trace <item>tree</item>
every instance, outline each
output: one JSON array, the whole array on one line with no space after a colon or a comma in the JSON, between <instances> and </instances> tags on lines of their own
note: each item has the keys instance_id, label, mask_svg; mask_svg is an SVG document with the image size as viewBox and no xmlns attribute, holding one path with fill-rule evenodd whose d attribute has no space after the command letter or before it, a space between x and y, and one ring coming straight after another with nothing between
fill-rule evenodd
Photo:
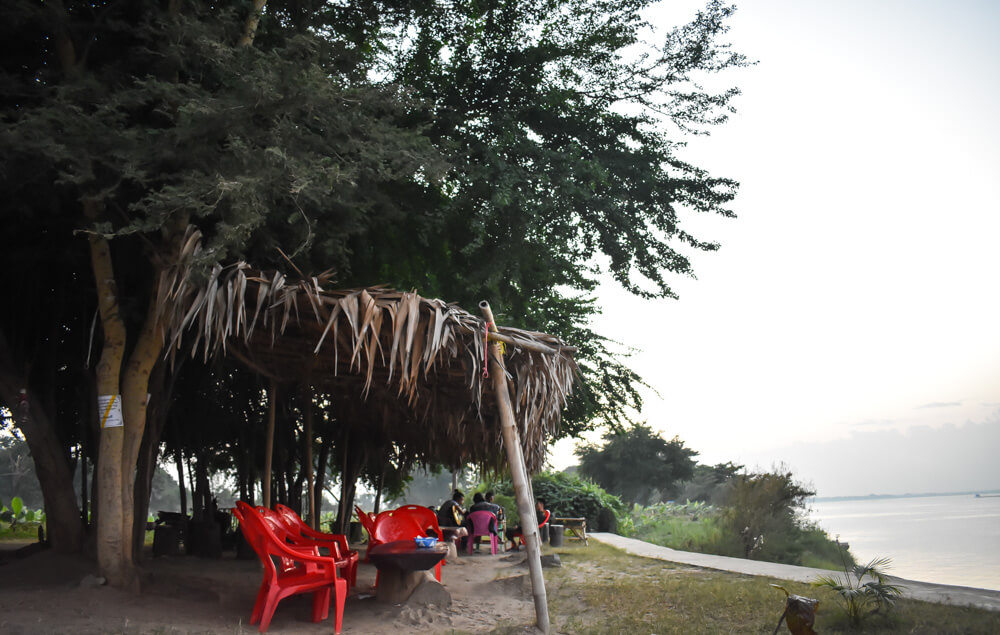
<instances>
[{"instance_id":1,"label":"tree","mask_svg":"<svg viewBox=\"0 0 1000 635\"><path fill-rule=\"evenodd\" d=\"M277 0L229 9L199 0L138 0L133 2L58 0L41 4L19 0L0 24L0 142L6 150L0 164L5 220L23 230L25 250L46 246L47 234L70 246L59 266L13 261L10 273L51 295L66 285L72 313L58 316L35 304L50 320L20 325L3 318L0 345L16 341L19 351L0 350L0 393L9 408L18 405L18 389L26 386L31 416L21 421L38 466L51 517L73 517L75 503L66 486L69 443L85 440L96 394L81 390L51 398L52 377L37 376L39 362L71 379L123 404L123 426L99 432L97 553L102 573L117 587L134 582L134 471L147 427L147 408L163 400L167 378L154 372L162 344L155 298L182 254L192 254L193 224L205 242L192 273L244 256L262 268L336 269L344 285L384 282L467 303L490 298L508 323L555 333L578 345L584 383L566 413L567 431L574 434L599 422L620 426L639 402L638 377L613 355L612 344L587 326L597 309L590 295L603 271L642 296L674 297L667 276L692 274L685 251L716 248L681 229L683 210L727 215L737 185L682 161L678 136L724 122L736 90L711 93L694 83L695 75L742 66L746 61L718 42L732 9L715 2L645 55L633 53L646 27L639 15L652 1L543 0L436 3L363 0L333 4ZM102 319L94 337L97 369L87 363L91 317L97 308ZM68 336L78 345L64 350L53 345Z\"/></svg>"},{"instance_id":2,"label":"tree","mask_svg":"<svg viewBox=\"0 0 1000 635\"><path fill-rule=\"evenodd\" d=\"M121 402L124 427L105 428L100 435L98 535L97 554L102 572L114 586L130 586L135 580L132 537L134 470L146 424L147 396L160 391L148 381L163 344L155 304L160 278L194 239L184 228L195 222L206 242L206 264L256 250L278 260L277 244L293 252L310 247L322 226L324 261L334 266L347 259L346 240L369 209L366 192L383 180L434 172L436 154L415 132L397 124L409 106L396 89L348 79L336 71L337 52L316 36L286 28L286 37L267 39L267 46L251 47L259 15L220 10L204 3L142 1L128 4L80 2L18 3L4 21L2 39L15 52L4 60L1 82L5 86L0 137L4 144L3 189L13 212L49 216L63 239L79 229L89 240L89 260L98 296L89 303L100 307L103 340L96 370L97 394ZM51 431L35 417L22 422L30 443ZM14 405L15 396L6 390L6 404Z\"/></svg>"},{"instance_id":3,"label":"tree","mask_svg":"<svg viewBox=\"0 0 1000 635\"><path fill-rule=\"evenodd\" d=\"M669 499L678 483L694 475L696 451L686 447L677 436L668 442L645 424L636 424L625 430L607 432L603 438L604 443L600 446L591 444L577 447L576 454L580 460L579 471L609 492L618 496L627 502L644 505Z\"/></svg>"},{"instance_id":4,"label":"tree","mask_svg":"<svg viewBox=\"0 0 1000 635\"><path fill-rule=\"evenodd\" d=\"M782 465L769 472L738 474L727 484L723 502L728 509L728 522L733 534L740 536L744 557L751 557L780 562L794 562L797 555L782 539L793 534L801 523L800 517L805 508L807 499L816 494L794 479L794 474Z\"/></svg>"},{"instance_id":5,"label":"tree","mask_svg":"<svg viewBox=\"0 0 1000 635\"><path fill-rule=\"evenodd\" d=\"M679 485L678 500L684 500L720 504L726 492L726 485L735 478L739 472L745 467L731 462L725 462L712 466L700 464L696 465L692 477Z\"/></svg>"},{"instance_id":6,"label":"tree","mask_svg":"<svg viewBox=\"0 0 1000 635\"><path fill-rule=\"evenodd\" d=\"M600 424L619 426L629 421L629 407L641 407L638 376L628 369L612 342L588 327L589 318L599 310L590 295L602 274L609 274L630 291L648 297L674 297L669 277L693 274L686 252L718 248L683 230L683 215L691 212L729 215L737 183L713 176L681 159L684 134L705 133L728 118L737 89L708 92L697 83L701 77L748 63L719 40L734 9L714 0L688 24L658 35L640 15L654 0L489 0L485 2L357 2L342 8L346 16L381 16L364 35L371 49L383 52L372 65L375 72L411 89L427 105L416 114L450 166L437 187L406 186L404 203L379 236L359 235L353 246L351 280L383 279L470 305L488 297L508 323L560 335L579 347L582 384L565 415L565 431L572 436ZM657 45L643 39L663 36Z\"/></svg>"}]
</instances>

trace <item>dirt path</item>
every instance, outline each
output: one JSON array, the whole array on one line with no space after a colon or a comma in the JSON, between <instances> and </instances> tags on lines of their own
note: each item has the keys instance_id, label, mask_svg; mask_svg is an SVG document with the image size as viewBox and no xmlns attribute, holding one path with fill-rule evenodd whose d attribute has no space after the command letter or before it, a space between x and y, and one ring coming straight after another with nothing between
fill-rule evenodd
<instances>
[{"instance_id":1,"label":"dirt path","mask_svg":"<svg viewBox=\"0 0 1000 635\"><path fill-rule=\"evenodd\" d=\"M588 537L613 546L634 555L706 568L808 583L814 581L818 576L832 574L828 570L680 551L609 533L588 533ZM905 596L912 599L962 606L971 606L1000 612L1000 591L913 581L900 578L891 578L897 583L906 586Z\"/></svg>"}]
</instances>

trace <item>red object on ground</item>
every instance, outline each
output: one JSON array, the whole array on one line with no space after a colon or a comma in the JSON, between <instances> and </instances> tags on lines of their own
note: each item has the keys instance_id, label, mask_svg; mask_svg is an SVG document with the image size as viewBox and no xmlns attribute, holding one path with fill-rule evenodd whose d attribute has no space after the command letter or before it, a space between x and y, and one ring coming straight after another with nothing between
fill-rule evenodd
<instances>
[{"instance_id":1,"label":"red object on ground","mask_svg":"<svg viewBox=\"0 0 1000 635\"><path fill-rule=\"evenodd\" d=\"M291 531L299 538L304 541L308 540L315 541L320 546L326 546L330 548L328 543L334 543L338 550L330 549L331 553L336 553L337 560L346 560L345 574L351 587L356 586L357 568L359 557L358 552L351 550L345 535L323 533L315 530L305 523L295 511L279 503L275 505L275 510ZM309 544L305 542L300 544Z\"/></svg>"},{"instance_id":2,"label":"red object on ground","mask_svg":"<svg viewBox=\"0 0 1000 635\"><path fill-rule=\"evenodd\" d=\"M318 548L288 545L277 537L258 511L243 501L239 501L233 511L248 542L256 552L264 568L263 579L254 605L250 624L260 623L259 632L266 632L278 603L283 599L296 594L313 593L313 623L328 618L332 591L335 602L335 633L341 633L344 606L347 594L347 581L338 575L338 568L342 566L334 558L318 555Z\"/></svg>"},{"instance_id":3,"label":"red object on ground","mask_svg":"<svg viewBox=\"0 0 1000 635\"><path fill-rule=\"evenodd\" d=\"M497 521L495 514L489 511L483 510L469 513L466 519L471 522L472 530L467 540L467 553L472 553L473 549L473 542L476 537L489 537L491 545L491 554L496 556L498 545L498 539L495 530ZM490 530L491 523L495 531Z\"/></svg>"}]
</instances>

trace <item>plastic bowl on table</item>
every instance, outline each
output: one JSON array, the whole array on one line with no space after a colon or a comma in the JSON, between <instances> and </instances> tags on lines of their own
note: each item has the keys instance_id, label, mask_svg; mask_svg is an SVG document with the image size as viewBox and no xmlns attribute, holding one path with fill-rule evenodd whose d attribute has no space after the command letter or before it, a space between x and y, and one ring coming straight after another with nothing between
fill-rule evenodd
<instances>
[{"instance_id":1,"label":"plastic bowl on table","mask_svg":"<svg viewBox=\"0 0 1000 635\"><path fill-rule=\"evenodd\" d=\"M414 539L418 547L433 547L437 543L437 539L432 537L416 537Z\"/></svg>"}]
</instances>

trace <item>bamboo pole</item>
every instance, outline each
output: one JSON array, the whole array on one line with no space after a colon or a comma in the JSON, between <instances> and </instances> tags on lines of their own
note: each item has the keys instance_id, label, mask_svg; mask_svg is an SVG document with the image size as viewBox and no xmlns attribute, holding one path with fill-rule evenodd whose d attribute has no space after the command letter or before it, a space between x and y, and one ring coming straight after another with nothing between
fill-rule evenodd
<instances>
[{"instance_id":1,"label":"bamboo pole","mask_svg":"<svg viewBox=\"0 0 1000 635\"><path fill-rule=\"evenodd\" d=\"M505 378L505 371L502 365L502 356L498 345L495 341L490 345L489 369L500 412L502 435L514 487L518 510L521 521L521 527L527 552L527 560L534 599L536 618L536 626L544 633L548 633L550 624L547 606L547 599L540 557L540 542L536 516L520 442L514 418L512 405ZM479 305L489 328L497 329L489 303L484 300Z\"/></svg>"},{"instance_id":2,"label":"bamboo pole","mask_svg":"<svg viewBox=\"0 0 1000 635\"><path fill-rule=\"evenodd\" d=\"M264 472L262 476L262 489L263 507L271 508L271 484L272 462L276 413L276 403L278 395L277 380L271 379L268 392L268 406Z\"/></svg>"},{"instance_id":3,"label":"bamboo pole","mask_svg":"<svg viewBox=\"0 0 1000 635\"><path fill-rule=\"evenodd\" d=\"M541 343L508 336L497 333L491 332L488 335L488 340L493 341L499 341L513 346L540 353L553 355L557 354L561 351L576 352L578 347L560 346L558 350Z\"/></svg>"}]
</instances>

